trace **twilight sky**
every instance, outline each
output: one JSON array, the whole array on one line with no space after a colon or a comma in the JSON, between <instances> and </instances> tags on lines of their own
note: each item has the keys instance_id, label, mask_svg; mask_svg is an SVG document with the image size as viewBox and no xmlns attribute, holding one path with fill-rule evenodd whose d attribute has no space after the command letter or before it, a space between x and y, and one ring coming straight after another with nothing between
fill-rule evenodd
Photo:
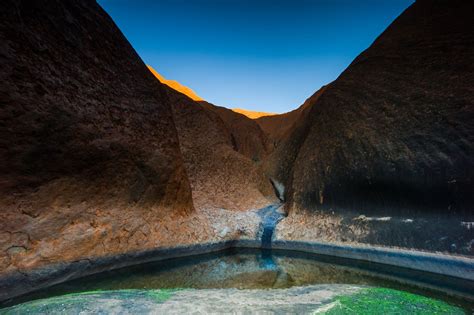
<instances>
[{"instance_id":1,"label":"twilight sky","mask_svg":"<svg viewBox=\"0 0 474 315\"><path fill-rule=\"evenodd\" d=\"M108 12L144 61L153 67L167 79L176 80L194 90L199 96L214 104L231 108L239 107L251 110L281 113L297 108L308 97L323 85L333 81L350 63L358 54L368 47L383 30L405 9L415 0L154 0L98 0L99 4Z\"/></svg>"}]
</instances>

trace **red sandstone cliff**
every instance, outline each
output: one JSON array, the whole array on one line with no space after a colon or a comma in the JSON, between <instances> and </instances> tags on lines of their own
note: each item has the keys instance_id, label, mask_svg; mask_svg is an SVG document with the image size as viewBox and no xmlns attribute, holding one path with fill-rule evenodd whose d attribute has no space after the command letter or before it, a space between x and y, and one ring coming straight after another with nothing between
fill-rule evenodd
<instances>
[{"instance_id":1,"label":"red sandstone cliff","mask_svg":"<svg viewBox=\"0 0 474 315\"><path fill-rule=\"evenodd\" d=\"M156 246L158 237L153 236L161 233L160 220L192 213L193 209L191 191L180 151L178 138L172 116L171 103L164 86L155 79L108 15L93 1L23 1L7 0L0 3L0 157L0 269L4 272L18 268L29 268L48 262L77 260L83 257L121 253Z\"/></svg>"}]
</instances>

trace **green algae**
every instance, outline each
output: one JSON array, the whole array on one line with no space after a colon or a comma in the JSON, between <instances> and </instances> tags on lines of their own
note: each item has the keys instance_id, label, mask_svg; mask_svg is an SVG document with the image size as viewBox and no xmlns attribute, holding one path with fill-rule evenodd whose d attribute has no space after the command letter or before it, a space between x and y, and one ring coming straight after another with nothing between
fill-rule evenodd
<instances>
[{"instance_id":1,"label":"green algae","mask_svg":"<svg viewBox=\"0 0 474 315\"><path fill-rule=\"evenodd\" d=\"M97 306L107 308L106 303L111 300L130 301L136 302L141 300L143 304L159 304L164 302L171 298L179 289L157 289L151 290L125 289L123 290L109 290L111 291L102 290L88 291L63 295L46 299L35 300L4 309L0 310L0 315L23 314L61 314L65 313L97 310Z\"/></svg>"},{"instance_id":2,"label":"green algae","mask_svg":"<svg viewBox=\"0 0 474 315\"><path fill-rule=\"evenodd\" d=\"M35 300L0 310L0 314L120 314L190 313L190 310L205 313L215 312L220 313L247 312L256 313L266 311L273 313L346 315L344 314L464 314L463 309L451 305L443 301L392 289L368 287L357 287L346 285L322 285L278 290L236 290L232 289L214 290L163 289L149 290L137 289L88 291L63 295L45 299ZM251 305L241 304L248 299Z\"/></svg>"},{"instance_id":3,"label":"green algae","mask_svg":"<svg viewBox=\"0 0 474 315\"><path fill-rule=\"evenodd\" d=\"M102 294L101 295L115 294L119 293L121 298L128 298L128 297L132 298L138 295L148 296L154 300L154 302L160 303L164 302L173 296L175 292L182 290L183 289L152 289L148 290L130 289L123 289L119 290L97 290L87 291L76 293L72 293L60 296L63 297L77 296L90 295Z\"/></svg>"},{"instance_id":4,"label":"green algae","mask_svg":"<svg viewBox=\"0 0 474 315\"><path fill-rule=\"evenodd\" d=\"M348 295L338 296L332 304L331 308L324 312L324 314L331 315L360 314L409 314L424 315L447 314L466 314L461 308L454 306L442 301L410 293L386 288L366 288L354 294Z\"/></svg>"},{"instance_id":5,"label":"green algae","mask_svg":"<svg viewBox=\"0 0 474 315\"><path fill-rule=\"evenodd\" d=\"M162 303L170 299L175 293L176 292L181 290L179 289L159 289L157 290L147 290L146 293L149 296L157 303Z\"/></svg>"}]
</instances>

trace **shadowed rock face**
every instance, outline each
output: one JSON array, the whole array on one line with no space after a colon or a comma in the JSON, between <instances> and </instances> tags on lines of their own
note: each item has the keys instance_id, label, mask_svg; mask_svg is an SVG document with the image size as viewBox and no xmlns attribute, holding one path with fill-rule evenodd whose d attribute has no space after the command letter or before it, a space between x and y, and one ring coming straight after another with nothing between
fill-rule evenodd
<instances>
[{"instance_id":1,"label":"shadowed rock face","mask_svg":"<svg viewBox=\"0 0 474 315\"><path fill-rule=\"evenodd\" d=\"M289 137L292 132L296 127L294 124L298 121L301 115L308 111L308 110L325 90L326 86L324 86L304 102L301 106L294 110L287 113L276 115L266 116L260 117L255 120L261 128L272 143L274 147L277 147L280 142L284 139Z\"/></svg>"},{"instance_id":2,"label":"shadowed rock face","mask_svg":"<svg viewBox=\"0 0 474 315\"><path fill-rule=\"evenodd\" d=\"M191 184L194 204L197 209L210 209L221 208L231 210L246 210L264 207L276 199L270 182L257 162L261 161L266 155L268 150L266 137L255 122L244 116L206 102L195 102L178 92L168 88L169 96L173 103L174 115L186 168Z\"/></svg>"},{"instance_id":3,"label":"shadowed rock face","mask_svg":"<svg viewBox=\"0 0 474 315\"><path fill-rule=\"evenodd\" d=\"M160 82L164 82L169 86L166 90L173 104L175 119L187 172L192 186L194 205L199 209L213 209L246 210L264 207L271 201L275 201L270 182L265 176L263 170L259 165L272 149L266 136L255 121L232 110L200 100L189 88L185 88L175 81L166 80L149 66L150 70ZM165 82L175 82L170 84Z\"/></svg>"},{"instance_id":4,"label":"shadowed rock face","mask_svg":"<svg viewBox=\"0 0 474 315\"><path fill-rule=\"evenodd\" d=\"M8 0L0 2L0 175L0 270L5 271L21 261L23 267L31 267L46 261L67 260L98 253L124 252L150 246L153 222L174 215L183 215L193 210L190 186L183 164L169 99L162 84L155 79L106 13L93 1L19 1Z\"/></svg>"},{"instance_id":5,"label":"shadowed rock face","mask_svg":"<svg viewBox=\"0 0 474 315\"><path fill-rule=\"evenodd\" d=\"M185 86L174 80L170 80L166 79L154 69L150 66L148 65L147 67L160 82L183 94L196 101L202 101L202 98L197 95L192 89L186 86Z\"/></svg>"},{"instance_id":6,"label":"shadowed rock face","mask_svg":"<svg viewBox=\"0 0 474 315\"><path fill-rule=\"evenodd\" d=\"M261 162L273 149L267 137L255 120L251 119L244 115L224 107L214 105L205 101L201 101L200 104L207 109L219 115L226 127L232 139L232 144L235 150L240 153L256 162Z\"/></svg>"},{"instance_id":7,"label":"shadowed rock face","mask_svg":"<svg viewBox=\"0 0 474 315\"><path fill-rule=\"evenodd\" d=\"M274 154L276 163L269 162L272 174L285 183L291 208L309 209L335 206L353 208L379 206L413 206L438 208L442 211L468 210L473 205L474 145L474 27L472 20L474 5L472 1L417 1L389 26L387 30L340 75L310 107L306 115L301 116L291 134Z\"/></svg>"}]
</instances>

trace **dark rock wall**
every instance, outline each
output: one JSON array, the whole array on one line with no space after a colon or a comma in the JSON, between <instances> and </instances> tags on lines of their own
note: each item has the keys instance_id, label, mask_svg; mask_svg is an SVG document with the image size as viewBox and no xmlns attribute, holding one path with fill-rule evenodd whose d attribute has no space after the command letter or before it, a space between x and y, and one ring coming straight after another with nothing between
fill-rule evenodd
<instances>
[{"instance_id":1,"label":"dark rock wall","mask_svg":"<svg viewBox=\"0 0 474 315\"><path fill-rule=\"evenodd\" d=\"M474 201L474 25L473 21L474 1L425 0L416 2L389 26L387 30L342 73L312 105L307 115L299 120L295 129L279 150L280 158L271 169L286 184L290 207L306 209L338 206L350 208L373 207L406 207L437 208L444 212L457 211L470 211Z\"/></svg>"},{"instance_id":2,"label":"dark rock wall","mask_svg":"<svg viewBox=\"0 0 474 315\"><path fill-rule=\"evenodd\" d=\"M200 104L207 109L217 114L222 120L232 139L233 145L236 151L256 162L261 162L273 149L267 135L262 130L255 120L251 119L246 116L224 107L214 105L204 101L199 101Z\"/></svg>"},{"instance_id":3,"label":"dark rock wall","mask_svg":"<svg viewBox=\"0 0 474 315\"><path fill-rule=\"evenodd\" d=\"M267 155L266 137L255 122L244 116L206 102L195 102L184 95L169 88L168 93L173 102L174 115L186 168L191 184L194 204L197 209L223 209L240 211L261 208L276 200L270 181L265 175L258 162Z\"/></svg>"},{"instance_id":4,"label":"dark rock wall","mask_svg":"<svg viewBox=\"0 0 474 315\"><path fill-rule=\"evenodd\" d=\"M169 99L163 86L152 75L108 15L94 1L6 0L0 2L0 268L2 272L60 261L71 261L91 256L115 254L156 246L161 234L163 229L159 224L159 220L173 216L182 216L193 211L191 190L181 155Z\"/></svg>"}]
</instances>

